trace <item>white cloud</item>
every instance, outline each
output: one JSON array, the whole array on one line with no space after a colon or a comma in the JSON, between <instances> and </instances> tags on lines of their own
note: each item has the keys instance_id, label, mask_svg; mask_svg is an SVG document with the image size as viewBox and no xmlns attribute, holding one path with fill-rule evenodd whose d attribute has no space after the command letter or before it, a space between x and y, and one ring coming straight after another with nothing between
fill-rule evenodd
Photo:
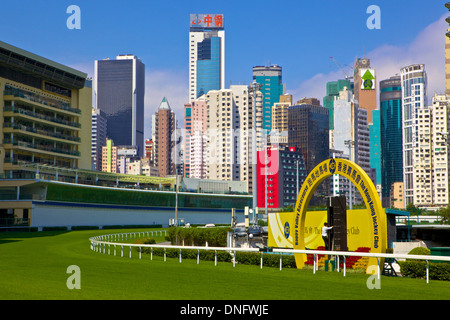
<instances>
[{"instance_id":1,"label":"white cloud","mask_svg":"<svg viewBox=\"0 0 450 320\"><path fill-rule=\"evenodd\" d=\"M187 72L168 70L146 70L146 77L145 106L144 117L145 129L144 134L145 138L150 138L151 132L151 120L152 116L157 110L164 97L166 98L171 108L176 114L178 122L178 127L183 127L184 104L188 102L188 93Z\"/></svg>"},{"instance_id":2,"label":"white cloud","mask_svg":"<svg viewBox=\"0 0 450 320\"><path fill-rule=\"evenodd\" d=\"M376 69L378 82L400 73L400 68L412 64L425 64L425 68L428 78L428 92L429 100L436 93L445 93L445 36L444 34L447 27L444 16L432 23L422 30L410 44L402 46L397 46L390 44L384 44L369 52L365 56L371 60L371 66ZM299 86L287 91L294 95L294 102L303 97L316 97L321 101L326 93L326 82L344 78L343 74L340 70L324 74L323 73L317 74L311 78L302 82ZM354 61L352 61L348 64L353 65Z\"/></svg>"}]
</instances>

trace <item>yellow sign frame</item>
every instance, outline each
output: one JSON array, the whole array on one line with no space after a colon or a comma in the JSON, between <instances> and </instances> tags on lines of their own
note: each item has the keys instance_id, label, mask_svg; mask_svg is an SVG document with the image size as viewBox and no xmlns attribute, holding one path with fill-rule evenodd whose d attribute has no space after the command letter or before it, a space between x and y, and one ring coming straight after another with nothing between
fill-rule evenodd
<instances>
[{"instance_id":1,"label":"yellow sign frame","mask_svg":"<svg viewBox=\"0 0 450 320\"><path fill-rule=\"evenodd\" d=\"M325 179L335 174L341 175L345 177L356 186L362 197L372 221L371 229L371 241L372 245L370 253L385 253L387 245L387 226L385 210L382 207L381 202L376 189L372 181L365 171L355 163L345 159L334 158L323 161L319 164L309 173L302 186L298 195L294 211L293 242L293 249L300 250L305 250L305 237L304 233L307 208L316 188ZM294 253L297 268L303 268L306 258L306 254L298 253ZM378 261L376 257L370 257L368 265L377 265Z\"/></svg>"}]
</instances>

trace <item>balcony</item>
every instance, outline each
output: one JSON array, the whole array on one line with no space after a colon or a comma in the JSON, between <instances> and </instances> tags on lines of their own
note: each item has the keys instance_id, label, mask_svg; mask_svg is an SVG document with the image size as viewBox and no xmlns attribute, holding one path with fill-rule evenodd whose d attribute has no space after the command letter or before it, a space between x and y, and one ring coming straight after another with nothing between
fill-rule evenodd
<instances>
[{"instance_id":1,"label":"balcony","mask_svg":"<svg viewBox=\"0 0 450 320\"><path fill-rule=\"evenodd\" d=\"M15 124L8 122L3 123L4 132L9 132L8 128L11 128L13 130L25 131L32 134L31 135L47 139L52 138L61 139L60 143L61 142L65 143L78 144L81 142L81 138L79 137L45 130L33 128L33 127L15 123Z\"/></svg>"},{"instance_id":2,"label":"balcony","mask_svg":"<svg viewBox=\"0 0 450 320\"><path fill-rule=\"evenodd\" d=\"M71 158L76 157L80 157L80 151L73 151L48 145L28 142L24 141L12 141L4 138L3 144L5 147L5 149L11 149L6 147L6 145L11 145L11 148L22 149L29 150L27 151L33 152L59 156L68 156Z\"/></svg>"},{"instance_id":3,"label":"balcony","mask_svg":"<svg viewBox=\"0 0 450 320\"><path fill-rule=\"evenodd\" d=\"M27 91L7 85L6 84L4 92L4 100L9 100L13 101L16 100L25 102L32 102L40 106L53 108L59 110L65 111L73 113L77 115L81 114L81 109L70 108L70 103L51 98L35 93Z\"/></svg>"},{"instance_id":4,"label":"balcony","mask_svg":"<svg viewBox=\"0 0 450 320\"><path fill-rule=\"evenodd\" d=\"M51 117L28 110L23 109L15 106L8 106L3 108L5 113L4 116L12 116L25 118L29 120L38 121L48 124L61 126L60 125L71 127L70 129L77 128L77 129L81 128L81 123L66 120L55 117Z\"/></svg>"}]
</instances>

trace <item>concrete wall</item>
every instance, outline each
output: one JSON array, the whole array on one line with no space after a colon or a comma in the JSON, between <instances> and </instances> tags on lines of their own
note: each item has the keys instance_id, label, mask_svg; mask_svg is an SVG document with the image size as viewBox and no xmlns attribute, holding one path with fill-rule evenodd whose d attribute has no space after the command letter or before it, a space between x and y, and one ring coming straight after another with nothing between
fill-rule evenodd
<instances>
[{"instance_id":1,"label":"concrete wall","mask_svg":"<svg viewBox=\"0 0 450 320\"><path fill-rule=\"evenodd\" d=\"M40 228L44 227L59 226L93 226L122 225L145 225L160 224L167 228L170 218L174 218L175 212L173 208L155 208L116 206L90 205L80 204L55 203L45 202L33 202L31 222L31 226ZM187 223L194 224L205 224L209 223L218 224L231 224L231 210L212 210L178 209L178 218L184 218ZM244 221L244 214L239 212L235 214L239 223Z\"/></svg>"}]
</instances>

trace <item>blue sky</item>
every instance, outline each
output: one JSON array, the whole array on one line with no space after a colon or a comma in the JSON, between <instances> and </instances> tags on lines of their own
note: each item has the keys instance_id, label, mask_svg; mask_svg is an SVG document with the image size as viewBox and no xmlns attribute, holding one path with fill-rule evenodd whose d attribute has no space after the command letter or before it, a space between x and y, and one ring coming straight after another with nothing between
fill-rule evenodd
<instances>
[{"instance_id":1,"label":"blue sky","mask_svg":"<svg viewBox=\"0 0 450 320\"><path fill-rule=\"evenodd\" d=\"M378 80L396 73L400 67L412 63L425 63L428 68L431 90L443 91L443 62L445 22L443 18L448 13L442 0L338 0L318 0L312 1L298 0L256 1L252 0L202 1L148 1L52 0L48 1L26 0L2 2L0 14L0 40L93 75L94 60L114 57L119 54L129 53L137 55L146 65L146 137L149 133L150 119L164 95L181 118L181 111L187 98L189 13L223 13L226 36L226 88L231 84L246 84L252 81L252 67L256 65L277 64L283 66L283 81L295 99L312 96L322 99L325 91L324 83L341 78L343 74L329 57L333 56L350 74L354 59L365 53L377 70ZM66 27L67 7L74 4L81 8L81 30L70 30ZM366 27L366 21L370 15L366 12L368 5L378 5L381 10L381 30L371 30Z\"/></svg>"}]
</instances>

